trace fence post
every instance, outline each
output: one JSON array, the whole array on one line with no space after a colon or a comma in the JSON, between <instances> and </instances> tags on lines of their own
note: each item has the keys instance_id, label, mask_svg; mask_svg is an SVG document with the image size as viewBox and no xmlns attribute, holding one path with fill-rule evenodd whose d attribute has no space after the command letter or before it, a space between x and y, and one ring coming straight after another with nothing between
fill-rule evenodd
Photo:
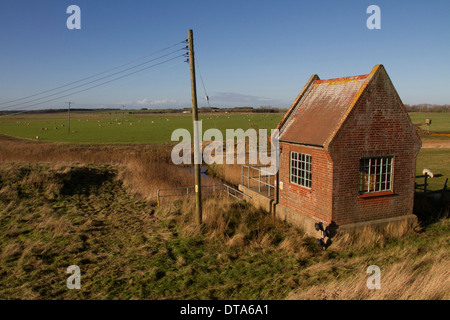
<instances>
[{"instance_id":1,"label":"fence post","mask_svg":"<svg viewBox=\"0 0 450 320\"><path fill-rule=\"evenodd\" d=\"M160 204L160 198L159 194L160 190L158 188L157 193L157 205L159 208Z\"/></svg>"},{"instance_id":2,"label":"fence post","mask_svg":"<svg viewBox=\"0 0 450 320\"><path fill-rule=\"evenodd\" d=\"M258 169L259 174L258 183L258 192L261 192L261 171L262 170Z\"/></svg>"},{"instance_id":3,"label":"fence post","mask_svg":"<svg viewBox=\"0 0 450 320\"><path fill-rule=\"evenodd\" d=\"M427 183L428 175L429 174L425 173L424 184L424 193L428 192L427 191Z\"/></svg>"}]
</instances>

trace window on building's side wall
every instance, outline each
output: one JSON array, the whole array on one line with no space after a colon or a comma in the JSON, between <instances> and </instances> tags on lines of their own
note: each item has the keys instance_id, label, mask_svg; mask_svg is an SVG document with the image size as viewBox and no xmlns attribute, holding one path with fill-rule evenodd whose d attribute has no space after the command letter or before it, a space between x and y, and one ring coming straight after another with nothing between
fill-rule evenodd
<instances>
[{"instance_id":1,"label":"window on building's side wall","mask_svg":"<svg viewBox=\"0 0 450 320\"><path fill-rule=\"evenodd\" d=\"M368 193L386 191L392 191L392 182L393 176L392 171L393 157L390 156L386 157L380 157L364 158L360 159L360 174L359 189L360 193Z\"/></svg>"},{"instance_id":2,"label":"window on building's side wall","mask_svg":"<svg viewBox=\"0 0 450 320\"><path fill-rule=\"evenodd\" d=\"M312 175L311 174L311 167L312 155L304 154L296 152L290 152L290 182L307 188L311 188Z\"/></svg>"}]
</instances>

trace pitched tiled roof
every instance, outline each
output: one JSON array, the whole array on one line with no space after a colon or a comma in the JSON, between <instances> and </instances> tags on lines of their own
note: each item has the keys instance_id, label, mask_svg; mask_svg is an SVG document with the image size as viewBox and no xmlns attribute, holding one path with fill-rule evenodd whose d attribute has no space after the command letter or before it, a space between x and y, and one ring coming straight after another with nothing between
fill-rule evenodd
<instances>
[{"instance_id":1,"label":"pitched tiled roof","mask_svg":"<svg viewBox=\"0 0 450 320\"><path fill-rule=\"evenodd\" d=\"M334 136L362 93L372 77L378 66L376 66L370 74L340 78L323 80L319 80L317 76L313 76L303 90L279 125L280 133L280 140L285 141L310 145L323 146Z\"/></svg>"}]
</instances>

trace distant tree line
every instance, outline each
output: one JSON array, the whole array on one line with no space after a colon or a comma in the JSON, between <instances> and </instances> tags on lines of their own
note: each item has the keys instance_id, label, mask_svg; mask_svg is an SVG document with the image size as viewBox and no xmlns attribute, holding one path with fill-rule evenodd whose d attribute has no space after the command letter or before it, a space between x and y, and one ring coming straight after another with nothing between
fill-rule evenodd
<instances>
[{"instance_id":1,"label":"distant tree line","mask_svg":"<svg viewBox=\"0 0 450 320\"><path fill-rule=\"evenodd\" d=\"M247 106L242 106L244 107L224 107L220 108L214 107L203 107L199 108L199 112L227 112L231 113L235 112L240 113L273 113L284 112L288 109L276 108L269 106L262 106L258 108L251 107ZM186 110L188 109L183 109Z\"/></svg>"},{"instance_id":2,"label":"distant tree line","mask_svg":"<svg viewBox=\"0 0 450 320\"><path fill-rule=\"evenodd\" d=\"M158 114L171 113L190 113L192 109L190 108L168 109L152 109L146 108L134 109L106 108L71 108L71 112L97 112L99 111L113 113L143 114L154 113ZM269 106L263 106L256 108L247 106L239 107L207 107L203 106L198 109L199 113L212 113L216 112L241 113L273 113L286 112L288 108L277 108ZM67 109L44 109L42 110L30 110L25 112L29 114L49 114L67 112ZM0 115L4 115L16 113L19 111L10 110L12 111L0 111Z\"/></svg>"},{"instance_id":3,"label":"distant tree line","mask_svg":"<svg viewBox=\"0 0 450 320\"><path fill-rule=\"evenodd\" d=\"M445 105L425 104L411 105L405 104L404 106L408 112L450 112L450 105Z\"/></svg>"}]
</instances>

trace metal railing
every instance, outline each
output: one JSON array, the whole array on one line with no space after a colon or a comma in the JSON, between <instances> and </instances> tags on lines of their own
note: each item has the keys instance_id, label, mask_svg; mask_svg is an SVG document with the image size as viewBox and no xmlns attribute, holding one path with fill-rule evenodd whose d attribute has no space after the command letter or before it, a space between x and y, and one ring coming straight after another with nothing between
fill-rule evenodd
<instances>
[{"instance_id":1,"label":"metal railing","mask_svg":"<svg viewBox=\"0 0 450 320\"><path fill-rule=\"evenodd\" d=\"M217 184L213 185L209 185L201 186L202 191L202 195L205 194L211 194L224 193L238 200L242 200L245 197L251 199L251 196L247 195L239 190L225 184ZM171 188L161 189L157 189L157 203L159 207L162 198L171 197L183 197L193 195L195 195L195 187L190 187ZM168 191L176 192L175 194L171 193L172 194L161 194Z\"/></svg>"},{"instance_id":2,"label":"metal railing","mask_svg":"<svg viewBox=\"0 0 450 320\"><path fill-rule=\"evenodd\" d=\"M420 178L424 178L424 183L422 184L417 184L415 181L415 189L418 190L422 190L425 194L427 191L428 183L428 179L429 175L426 173L423 175L415 176L416 179Z\"/></svg>"},{"instance_id":3,"label":"metal railing","mask_svg":"<svg viewBox=\"0 0 450 320\"><path fill-rule=\"evenodd\" d=\"M428 179L433 178L439 178L444 176L441 174L433 174L431 175L426 172L425 171L423 175L420 175L414 177L417 179L424 178L424 183L422 184L417 184L419 183L415 182L415 190L423 191L424 193L431 192L428 190L428 186L429 184ZM448 179L447 179L444 184L444 186L442 190L446 190L447 189L447 185ZM439 191L440 190L435 190L435 191ZM430 191L433 192L435 192L434 191Z\"/></svg>"},{"instance_id":4,"label":"metal railing","mask_svg":"<svg viewBox=\"0 0 450 320\"><path fill-rule=\"evenodd\" d=\"M250 189L253 188L257 188L258 192L262 192L266 191L262 189L267 188L267 197L273 197L275 188L274 183L274 179L275 173L269 171L267 166L256 166L242 165L241 180L241 184L245 186Z\"/></svg>"}]
</instances>

